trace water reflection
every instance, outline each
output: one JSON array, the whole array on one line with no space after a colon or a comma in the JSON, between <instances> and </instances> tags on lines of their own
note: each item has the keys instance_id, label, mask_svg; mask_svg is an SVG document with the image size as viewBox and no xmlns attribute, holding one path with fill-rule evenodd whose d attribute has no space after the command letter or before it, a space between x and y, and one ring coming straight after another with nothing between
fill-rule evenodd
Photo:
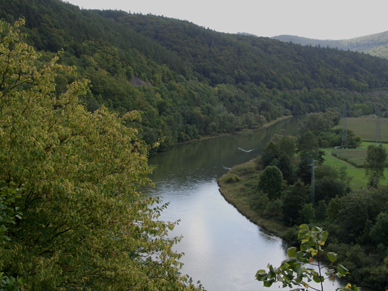
<instances>
[{"instance_id":1,"label":"water reflection","mask_svg":"<svg viewBox=\"0 0 388 291\"><path fill-rule=\"evenodd\" d=\"M170 235L177 236L183 235L182 241L175 247L176 251L185 253L181 261L184 263L183 272L189 274L195 281L200 280L207 290L214 291L263 290L262 284L254 279L257 269L265 269L268 263L278 266L285 257L285 246L279 238L261 231L259 227L252 223L242 215L220 195L216 179L234 165L242 163L256 157L274 134L282 131L293 134L298 128L298 119L294 119L285 121L263 130L245 135L225 136L198 142L182 145L151 159L150 163L156 165L157 169L152 177L156 187L150 190L151 195L156 195L162 198L163 202L170 202L169 207L162 213L162 219L169 221L181 220L179 224ZM265 290L280 290L277 286Z\"/></svg>"},{"instance_id":2,"label":"water reflection","mask_svg":"<svg viewBox=\"0 0 388 291\"><path fill-rule=\"evenodd\" d=\"M172 235L184 235L180 244L175 247L178 252L186 252L181 262L185 264L183 270L196 280L200 280L208 290L250 290L260 284L254 280L255 271L260 267L262 261L265 268L267 262L273 262L276 257L279 263L284 257L284 252L279 252L282 244L280 239L273 237L272 240L260 239L260 236L268 236L259 232L259 228L238 213L236 209L226 202L219 193L215 179L189 189L192 192L188 195L179 195L183 193L168 193L162 198L171 201L171 205L163 215L162 219L171 220L181 219ZM187 188L181 190L186 191Z\"/></svg>"},{"instance_id":3,"label":"water reflection","mask_svg":"<svg viewBox=\"0 0 388 291\"><path fill-rule=\"evenodd\" d=\"M235 165L249 160L257 156L275 133L282 131L286 133L294 134L297 130L300 119L295 118L284 121L259 131L247 134L228 136L223 136L211 139L200 141L196 141L188 144L180 145L169 151L158 155L150 159L150 163L157 166L158 169L152 177L154 180L165 179L167 175L172 175L171 178L180 179L203 178L207 180L210 178L216 178L226 172L225 167L229 168Z\"/></svg>"}]
</instances>

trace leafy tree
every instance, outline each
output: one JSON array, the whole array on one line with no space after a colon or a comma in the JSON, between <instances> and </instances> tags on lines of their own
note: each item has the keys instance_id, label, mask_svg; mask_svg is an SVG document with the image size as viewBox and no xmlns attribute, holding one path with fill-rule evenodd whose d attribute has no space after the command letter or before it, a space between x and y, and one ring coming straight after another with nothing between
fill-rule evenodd
<instances>
[{"instance_id":1,"label":"leafy tree","mask_svg":"<svg viewBox=\"0 0 388 291\"><path fill-rule=\"evenodd\" d=\"M274 136L261 153L260 160L261 167L264 168L270 165L273 166L277 166L281 171L285 180L290 184L291 184L295 181L294 168L292 164L296 148L295 142L295 138L291 136L278 135L274 135Z\"/></svg>"},{"instance_id":2,"label":"leafy tree","mask_svg":"<svg viewBox=\"0 0 388 291\"><path fill-rule=\"evenodd\" d=\"M284 180L286 180L288 184L293 184L295 180L295 172L294 167L290 159L287 155L283 154L279 157L279 159L277 165L277 166L281 171L283 175Z\"/></svg>"},{"instance_id":3,"label":"leafy tree","mask_svg":"<svg viewBox=\"0 0 388 291\"><path fill-rule=\"evenodd\" d=\"M306 119L304 122L303 126L303 130L310 130L317 133L327 130L331 129L335 124L335 120L334 122L335 116L333 115L338 115L338 112L337 114L333 114L333 112L321 113L313 113L307 114Z\"/></svg>"},{"instance_id":4,"label":"leafy tree","mask_svg":"<svg viewBox=\"0 0 388 291\"><path fill-rule=\"evenodd\" d=\"M262 168L264 169L268 166L273 166L277 164L279 156L279 150L277 146L274 142L269 142L264 149L261 154L260 161Z\"/></svg>"},{"instance_id":5,"label":"leafy tree","mask_svg":"<svg viewBox=\"0 0 388 291\"><path fill-rule=\"evenodd\" d=\"M147 177L151 170L147 163L148 149L138 137L137 130L124 124L138 117L136 111L119 116L110 112L104 107L88 114L77 98L87 92L87 81L82 80L71 82L63 93L56 93L55 77L59 72L77 80L73 67L58 65L56 56L48 63L40 62L38 53L23 41L23 37L18 28L24 24L20 19L14 26L0 21L0 169L1 195L0 206L6 215L0 221L1 235L6 236L5 243L0 246L0 274L6 283L22 277L25 290L177 290L194 289L187 277L180 274L180 255L170 249L180 238L168 238L168 232L174 227L174 223L167 223L157 220L164 207L158 205L158 199L152 198L137 191L140 186L151 183Z\"/></svg>"},{"instance_id":6,"label":"leafy tree","mask_svg":"<svg viewBox=\"0 0 388 291\"><path fill-rule=\"evenodd\" d=\"M366 170L366 175L369 176L368 186L375 188L377 188L379 184L380 179L384 179L384 172L387 155L386 151L381 144L378 146L372 145L368 146L367 155L365 166Z\"/></svg>"},{"instance_id":7,"label":"leafy tree","mask_svg":"<svg viewBox=\"0 0 388 291\"><path fill-rule=\"evenodd\" d=\"M319 220L324 220L326 218L327 206L326 202L324 200L319 200L315 209L315 218Z\"/></svg>"},{"instance_id":8,"label":"leafy tree","mask_svg":"<svg viewBox=\"0 0 388 291\"><path fill-rule=\"evenodd\" d=\"M350 181L345 168L338 170L334 168L327 165L321 165L315 169L315 193L316 201L324 200L328 206L331 199L337 196L341 197L345 195L349 192L349 185L348 187Z\"/></svg>"},{"instance_id":9,"label":"leafy tree","mask_svg":"<svg viewBox=\"0 0 388 291\"><path fill-rule=\"evenodd\" d=\"M340 199L337 195L335 198L331 199L327 207L326 214L327 218L330 220L334 220L338 218L338 215L340 207Z\"/></svg>"},{"instance_id":10,"label":"leafy tree","mask_svg":"<svg viewBox=\"0 0 388 291\"><path fill-rule=\"evenodd\" d=\"M376 217L376 222L373 226L370 232L370 236L373 241L377 244L381 243L382 244L386 244L384 245L388 246L388 213L386 212L382 212Z\"/></svg>"},{"instance_id":11,"label":"leafy tree","mask_svg":"<svg viewBox=\"0 0 388 291\"><path fill-rule=\"evenodd\" d=\"M3 180L0 184L0 245L0 249L7 245L11 240L8 234L8 229L9 225L16 224L17 220L21 218L21 213L18 208L19 207L14 207L15 200L20 198L20 189L16 188L14 183L10 183L8 187ZM0 290L18 290L23 284L23 280L20 278L16 278L12 276L7 276L3 274L5 273L0 271Z\"/></svg>"},{"instance_id":12,"label":"leafy tree","mask_svg":"<svg viewBox=\"0 0 388 291\"><path fill-rule=\"evenodd\" d=\"M338 179L334 179L329 177L324 177L324 178L317 180L315 184L315 195L316 201L324 200L328 204L333 197L337 196L341 197L345 195L346 195L347 191L346 183Z\"/></svg>"},{"instance_id":13,"label":"leafy tree","mask_svg":"<svg viewBox=\"0 0 388 291\"><path fill-rule=\"evenodd\" d=\"M299 154L299 155L311 160L311 162L314 158L316 160L321 164L322 164L324 160L323 158L324 152L319 150L319 148L318 137L310 130L306 130L308 131L302 131L299 136L298 139L298 143L297 150Z\"/></svg>"},{"instance_id":14,"label":"leafy tree","mask_svg":"<svg viewBox=\"0 0 388 291\"><path fill-rule=\"evenodd\" d=\"M16 224L17 221L21 219L21 213L19 207L15 207L15 201L21 197L20 193L22 189L17 188L14 182L7 183L4 181L0 181L0 208L1 212L0 221L0 245L6 244L11 239L8 235L8 226Z\"/></svg>"},{"instance_id":15,"label":"leafy tree","mask_svg":"<svg viewBox=\"0 0 388 291\"><path fill-rule=\"evenodd\" d=\"M299 220L300 212L303 208L304 204L309 201L309 187L306 187L299 179L294 185L290 186L284 197L283 209L283 213L284 221L285 225L290 226L295 225Z\"/></svg>"},{"instance_id":16,"label":"leafy tree","mask_svg":"<svg viewBox=\"0 0 388 291\"><path fill-rule=\"evenodd\" d=\"M279 197L281 193L283 185L283 176L281 171L275 166L267 166L261 174L259 178L259 184L258 182L259 191L260 189L263 193L268 194L269 199L274 199Z\"/></svg>"},{"instance_id":17,"label":"leafy tree","mask_svg":"<svg viewBox=\"0 0 388 291\"><path fill-rule=\"evenodd\" d=\"M311 183L312 169L312 160L310 156L302 154L300 157L300 161L297 168L297 176L302 182L306 184L310 184Z\"/></svg>"},{"instance_id":18,"label":"leafy tree","mask_svg":"<svg viewBox=\"0 0 388 291\"><path fill-rule=\"evenodd\" d=\"M277 282L281 283L283 288L296 288L291 290L305 290L309 289L316 290L323 290L323 282L328 279L332 280L337 276L341 278L348 274L348 270L343 265L333 266L337 258L337 254L333 252L327 252L326 255L331 264L326 270L322 263L322 257L324 253L323 247L328 237L328 232L318 227L309 228L306 224L302 224L299 228L298 238L301 242L300 251L295 247L288 248L287 253L288 259L284 260L278 268L274 268L270 263L268 266L269 271L263 270L258 270L256 274L256 279L263 282L265 287L270 287ZM337 290L361 290L354 285L348 284L342 288L337 288Z\"/></svg>"},{"instance_id":19,"label":"leafy tree","mask_svg":"<svg viewBox=\"0 0 388 291\"><path fill-rule=\"evenodd\" d=\"M299 221L305 223L310 223L315 217L315 211L313 205L310 203L308 203L303 206L303 207L299 212L299 217L300 215Z\"/></svg>"},{"instance_id":20,"label":"leafy tree","mask_svg":"<svg viewBox=\"0 0 388 291\"><path fill-rule=\"evenodd\" d=\"M378 215L382 212L387 211L388 193L386 188L378 189L372 188L367 190L365 189L355 191L341 198L336 204L338 203L337 207L338 211L337 222L341 229L340 238L345 242L351 242L356 241L363 236L369 222L375 222Z\"/></svg>"},{"instance_id":21,"label":"leafy tree","mask_svg":"<svg viewBox=\"0 0 388 291\"><path fill-rule=\"evenodd\" d=\"M282 155L282 154L287 156L291 161L294 156L296 151L296 148L295 137L288 135L289 136L281 135L274 135L273 139L272 137L272 142L274 142L277 146L279 150L279 154Z\"/></svg>"}]
</instances>

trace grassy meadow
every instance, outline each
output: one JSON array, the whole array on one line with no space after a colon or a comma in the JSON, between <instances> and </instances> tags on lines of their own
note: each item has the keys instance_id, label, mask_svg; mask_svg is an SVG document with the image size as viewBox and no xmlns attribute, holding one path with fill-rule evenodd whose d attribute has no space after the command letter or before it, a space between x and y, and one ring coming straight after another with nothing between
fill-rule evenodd
<instances>
[{"instance_id":1,"label":"grassy meadow","mask_svg":"<svg viewBox=\"0 0 388 291\"><path fill-rule=\"evenodd\" d=\"M365 187L367 184L367 178L365 175L365 168L357 167L350 163L333 156L332 151L334 150L331 148L327 148L322 150L326 153L324 157L325 161L324 163L337 168L345 167L348 174L352 178L351 183L352 188L356 189ZM381 180L380 185L388 185L388 168L386 168L384 173L385 179ZM366 158L366 149L364 149L365 153Z\"/></svg>"},{"instance_id":2,"label":"grassy meadow","mask_svg":"<svg viewBox=\"0 0 388 291\"><path fill-rule=\"evenodd\" d=\"M367 147L372 144L375 144L376 138L376 125L377 117L360 117L358 118L347 118L346 122L347 124L347 128L353 131L356 136L360 136L363 141L361 145L358 149L345 149L347 150L329 148L323 149L325 153L325 164L338 168L345 167L349 176L352 177L352 183L353 188L359 188L367 186L367 180L365 173L364 163L367 156ZM388 148L388 118L380 118L380 136L382 144L386 148ZM388 170L386 167L384 176L385 175L386 179L382 180L380 184L387 185L388 183Z\"/></svg>"},{"instance_id":3,"label":"grassy meadow","mask_svg":"<svg viewBox=\"0 0 388 291\"><path fill-rule=\"evenodd\" d=\"M376 142L376 129L377 117L347 117L346 120L347 129L352 130L356 136L360 136L363 141ZM380 118L380 130L381 142L388 143L388 118ZM343 118L341 121L341 128L342 126Z\"/></svg>"}]
</instances>

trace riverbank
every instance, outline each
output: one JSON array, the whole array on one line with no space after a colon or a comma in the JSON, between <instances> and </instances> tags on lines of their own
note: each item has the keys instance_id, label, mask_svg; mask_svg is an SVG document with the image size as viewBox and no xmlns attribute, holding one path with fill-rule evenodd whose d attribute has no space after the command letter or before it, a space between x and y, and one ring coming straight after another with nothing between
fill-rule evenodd
<instances>
[{"instance_id":1,"label":"riverbank","mask_svg":"<svg viewBox=\"0 0 388 291\"><path fill-rule=\"evenodd\" d=\"M279 122L289 119L293 117L292 115L287 115L289 116L283 116L274 120L271 121L264 124L259 128L245 129L240 130L233 133L225 133L212 135L202 136L200 138L183 142L181 142L175 145L176 146L177 146L190 143L197 141L199 141L217 138L225 136L236 135L240 135L249 133L262 130L263 129L267 128Z\"/></svg>"},{"instance_id":2,"label":"riverbank","mask_svg":"<svg viewBox=\"0 0 388 291\"><path fill-rule=\"evenodd\" d=\"M290 228L288 228L271 219L263 218L255 209L255 204L260 203L257 196L258 190L259 173L257 170L258 157L245 163L233 167L224 175L217 179L219 190L223 197L238 210L241 214L260 227L266 232L273 234L287 241L295 241L290 235Z\"/></svg>"},{"instance_id":3,"label":"riverbank","mask_svg":"<svg viewBox=\"0 0 388 291\"><path fill-rule=\"evenodd\" d=\"M234 206L239 212L253 223L261 227L263 231L277 236L288 242L296 242L292 235L295 232L273 220L262 217L251 205L255 203L259 178L259 172L257 171L258 163L258 157L245 163L233 166L227 173L217 179L219 190L224 199ZM261 129L269 127L281 121L291 118L293 116L284 116L263 125Z\"/></svg>"}]
</instances>

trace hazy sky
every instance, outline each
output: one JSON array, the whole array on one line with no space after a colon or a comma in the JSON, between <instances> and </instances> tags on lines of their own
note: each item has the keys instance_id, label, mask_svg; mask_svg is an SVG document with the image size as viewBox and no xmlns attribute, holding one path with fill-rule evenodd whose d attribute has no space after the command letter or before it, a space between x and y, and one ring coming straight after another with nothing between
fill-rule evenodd
<instances>
[{"instance_id":1,"label":"hazy sky","mask_svg":"<svg viewBox=\"0 0 388 291\"><path fill-rule=\"evenodd\" d=\"M319 39L346 39L388 31L388 0L236 0L124 0L63 0L86 9L105 9L122 10L127 12L158 15L187 20L201 26L221 32L235 33L244 32L255 34L259 36L272 36L287 34Z\"/></svg>"}]
</instances>

